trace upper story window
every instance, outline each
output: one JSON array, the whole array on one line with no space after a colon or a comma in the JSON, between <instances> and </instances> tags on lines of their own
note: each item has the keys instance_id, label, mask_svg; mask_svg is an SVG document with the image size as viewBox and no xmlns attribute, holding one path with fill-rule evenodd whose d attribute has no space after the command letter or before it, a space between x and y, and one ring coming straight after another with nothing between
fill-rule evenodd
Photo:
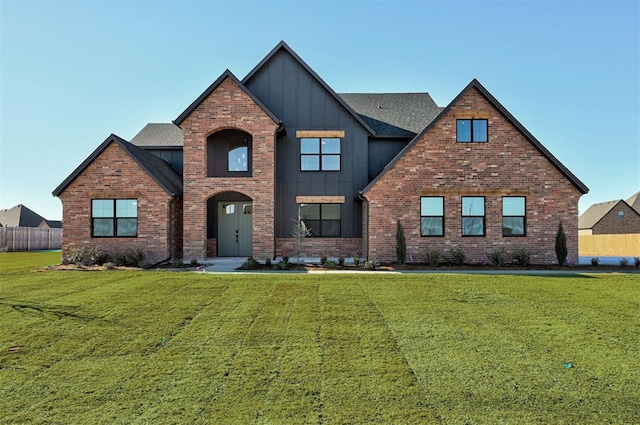
<instances>
[{"instance_id":1,"label":"upper story window","mask_svg":"<svg viewBox=\"0 0 640 425\"><path fill-rule=\"evenodd\" d=\"M311 237L340 237L341 233L341 204L301 204L300 209L300 218L311 231Z\"/></svg>"},{"instance_id":2,"label":"upper story window","mask_svg":"<svg viewBox=\"0 0 640 425\"><path fill-rule=\"evenodd\" d=\"M457 142L488 142L488 119L458 119L456 122Z\"/></svg>"},{"instance_id":3,"label":"upper story window","mask_svg":"<svg viewBox=\"0 0 640 425\"><path fill-rule=\"evenodd\" d=\"M525 204L526 204L525 197L503 197L503 236L507 237L510 236L526 236L525 219L526 215Z\"/></svg>"},{"instance_id":4,"label":"upper story window","mask_svg":"<svg viewBox=\"0 0 640 425\"><path fill-rule=\"evenodd\" d=\"M227 129L215 133L208 137L207 142L207 177L249 177L252 175L251 171L252 153L252 139L251 135L243 131L234 129Z\"/></svg>"},{"instance_id":5,"label":"upper story window","mask_svg":"<svg viewBox=\"0 0 640 425\"><path fill-rule=\"evenodd\" d=\"M300 161L301 167L301 171L341 171L341 138L324 138L313 138L300 138L300 151L301 157Z\"/></svg>"},{"instance_id":6,"label":"upper story window","mask_svg":"<svg viewBox=\"0 0 640 425\"><path fill-rule=\"evenodd\" d=\"M421 236L444 236L444 197L420 197L421 207Z\"/></svg>"},{"instance_id":7,"label":"upper story window","mask_svg":"<svg viewBox=\"0 0 640 425\"><path fill-rule=\"evenodd\" d=\"M92 237L137 237L138 222L137 199L93 199L91 211L92 223Z\"/></svg>"},{"instance_id":8,"label":"upper story window","mask_svg":"<svg viewBox=\"0 0 640 425\"><path fill-rule=\"evenodd\" d=\"M462 197L462 236L485 236L485 197Z\"/></svg>"}]
</instances>

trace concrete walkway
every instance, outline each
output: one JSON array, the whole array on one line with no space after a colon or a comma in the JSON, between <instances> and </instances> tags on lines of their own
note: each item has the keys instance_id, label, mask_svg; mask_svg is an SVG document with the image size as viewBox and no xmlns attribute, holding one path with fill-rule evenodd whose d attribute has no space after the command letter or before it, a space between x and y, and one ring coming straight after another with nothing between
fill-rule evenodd
<instances>
[{"instance_id":1,"label":"concrete walkway","mask_svg":"<svg viewBox=\"0 0 640 425\"><path fill-rule=\"evenodd\" d=\"M607 268L587 270L574 269L554 270L547 270L533 269L529 270L519 269L453 269L445 268L418 270L342 270L334 270L321 268L310 270L289 270L283 271L261 270L238 270L247 259L247 257L213 257L202 260L203 265L198 268L195 272L218 273L253 273L257 274L292 273L327 274L348 273L421 274L464 274L543 276L572 276L588 274L616 273L635 274L640 274L640 268L633 267L633 265L623 268ZM320 257L305 257L300 259L301 264L320 265ZM353 258L345 258L345 264L353 264ZM290 264L297 264L297 258L290 258ZM273 259L271 264L277 264L282 258ZM337 262L337 258L329 258L329 259Z\"/></svg>"}]
</instances>

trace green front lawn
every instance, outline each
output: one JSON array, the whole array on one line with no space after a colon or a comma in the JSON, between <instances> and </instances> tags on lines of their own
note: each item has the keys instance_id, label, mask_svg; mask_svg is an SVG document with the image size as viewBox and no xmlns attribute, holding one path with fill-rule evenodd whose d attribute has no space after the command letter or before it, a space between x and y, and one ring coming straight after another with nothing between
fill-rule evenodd
<instances>
[{"instance_id":1,"label":"green front lawn","mask_svg":"<svg viewBox=\"0 0 640 425\"><path fill-rule=\"evenodd\" d=\"M237 424L454 423L492 424L501 423L637 423L640 395L640 276L615 274L556 277L464 275L308 274L221 275L140 271L35 271L38 266L60 262L60 253L0 254L0 410L3 423L78 423L155 424L186 423Z\"/></svg>"}]
</instances>

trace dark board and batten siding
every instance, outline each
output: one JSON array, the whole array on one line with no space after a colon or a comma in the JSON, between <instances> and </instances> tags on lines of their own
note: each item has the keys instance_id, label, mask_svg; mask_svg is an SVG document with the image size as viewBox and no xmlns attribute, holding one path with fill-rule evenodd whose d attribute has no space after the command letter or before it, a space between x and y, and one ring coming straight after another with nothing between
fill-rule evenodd
<instances>
[{"instance_id":1,"label":"dark board and batten siding","mask_svg":"<svg viewBox=\"0 0 640 425\"><path fill-rule=\"evenodd\" d=\"M282 49L272 56L268 62L245 82L248 89L275 115L282 120L286 129L286 135L277 137L276 153L276 237L291 237L291 230L297 215L296 196L314 196L329 195L346 197L342 209L342 220L341 237L346 238L362 237L361 204L355 200L358 193L368 182L367 132L363 126L288 52ZM343 130L346 136L341 140L341 172L300 172L300 147L295 133L300 130Z\"/></svg>"}]
</instances>

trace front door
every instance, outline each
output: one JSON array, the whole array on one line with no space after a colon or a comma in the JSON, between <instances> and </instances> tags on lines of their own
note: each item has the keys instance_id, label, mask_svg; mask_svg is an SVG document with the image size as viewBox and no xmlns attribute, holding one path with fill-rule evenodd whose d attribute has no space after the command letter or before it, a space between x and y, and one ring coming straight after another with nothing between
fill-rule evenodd
<instances>
[{"instance_id":1,"label":"front door","mask_svg":"<svg viewBox=\"0 0 640 425\"><path fill-rule=\"evenodd\" d=\"M218 256L225 257L250 256L252 253L252 202L228 202L220 201L218 204Z\"/></svg>"}]
</instances>

